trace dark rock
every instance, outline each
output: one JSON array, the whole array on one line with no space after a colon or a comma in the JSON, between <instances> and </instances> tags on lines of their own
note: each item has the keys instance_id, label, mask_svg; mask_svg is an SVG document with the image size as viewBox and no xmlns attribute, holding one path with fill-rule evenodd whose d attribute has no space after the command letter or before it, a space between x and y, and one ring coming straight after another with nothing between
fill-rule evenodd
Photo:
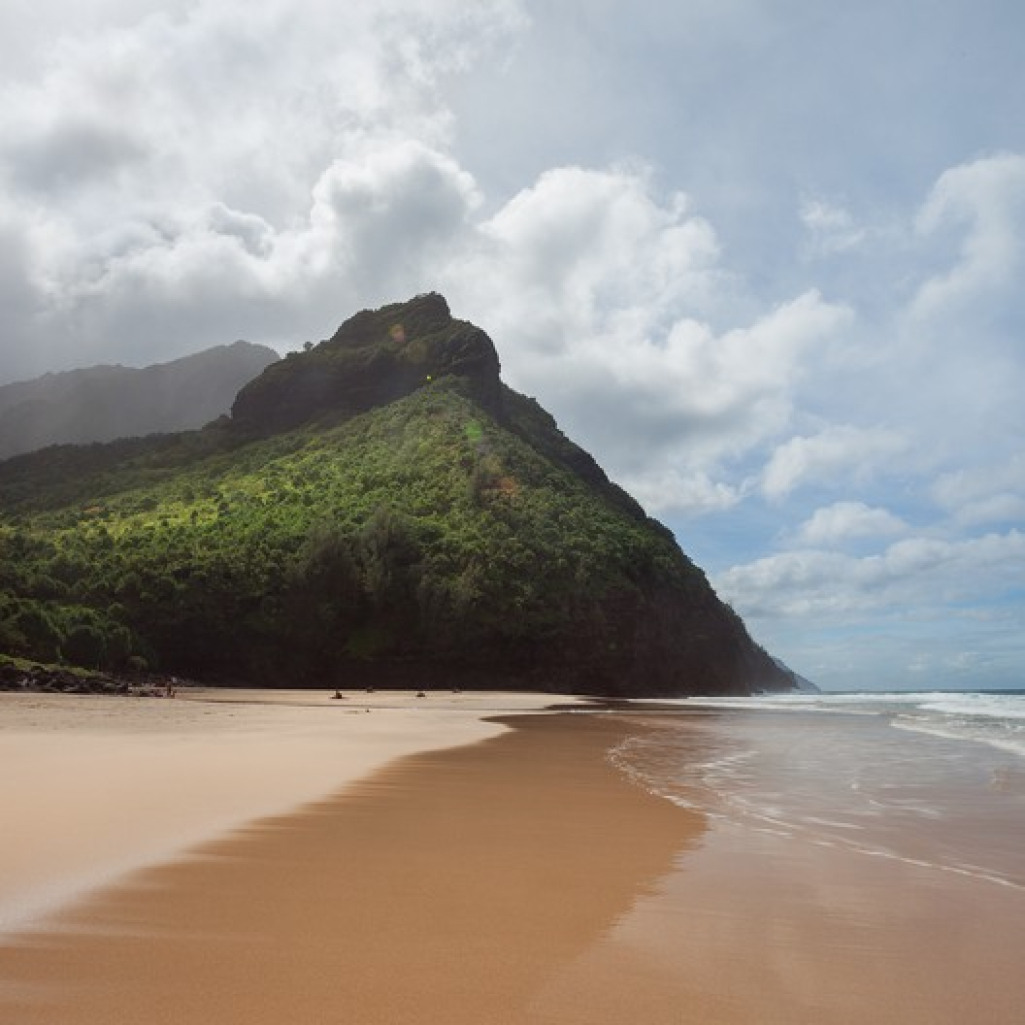
<instances>
[{"instance_id":1,"label":"dark rock","mask_svg":"<svg viewBox=\"0 0 1025 1025\"><path fill-rule=\"evenodd\" d=\"M364 310L345 321L332 338L272 365L240 391L232 408L232 427L247 433L264 434L289 429L324 415L343 420L397 400L446 376L460 379L469 395L497 416L502 402L499 359L494 344L485 332L471 324L453 319L443 296L433 293L371 311Z\"/></svg>"},{"instance_id":2,"label":"dark rock","mask_svg":"<svg viewBox=\"0 0 1025 1025\"><path fill-rule=\"evenodd\" d=\"M164 681L153 679L129 680L99 673L83 675L57 666L32 665L27 669L22 669L11 663L0 663L0 691L25 691L37 693L56 693L90 695L161 696L167 686Z\"/></svg>"}]
</instances>

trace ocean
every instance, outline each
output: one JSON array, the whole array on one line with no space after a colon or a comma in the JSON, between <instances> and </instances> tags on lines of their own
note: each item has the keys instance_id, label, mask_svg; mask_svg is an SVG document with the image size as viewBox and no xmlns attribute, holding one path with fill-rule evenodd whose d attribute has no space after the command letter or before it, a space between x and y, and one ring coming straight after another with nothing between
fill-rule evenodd
<instances>
[{"instance_id":1,"label":"ocean","mask_svg":"<svg viewBox=\"0 0 1025 1025\"><path fill-rule=\"evenodd\" d=\"M728 699L691 699L665 704L666 711L644 717L645 729L628 738L610 754L613 762L643 787L731 829L778 836L801 845L838 848L871 859L891 859L933 874L959 876L1007 890L1025 891L1025 692L968 692L803 694Z\"/></svg>"}]
</instances>

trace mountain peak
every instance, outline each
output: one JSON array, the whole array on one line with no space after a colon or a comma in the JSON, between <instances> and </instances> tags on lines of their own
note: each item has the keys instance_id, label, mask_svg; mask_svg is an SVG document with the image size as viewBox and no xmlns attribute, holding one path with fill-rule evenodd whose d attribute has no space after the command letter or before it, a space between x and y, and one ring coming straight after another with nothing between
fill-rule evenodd
<instances>
[{"instance_id":1,"label":"mountain peak","mask_svg":"<svg viewBox=\"0 0 1025 1025\"><path fill-rule=\"evenodd\" d=\"M328 342L324 344L358 348L372 346L388 338L394 339L396 335L408 338L433 334L449 327L453 320L447 300L440 293L432 292L418 295L406 302L392 303L375 310L365 309L346 319Z\"/></svg>"},{"instance_id":2,"label":"mountain peak","mask_svg":"<svg viewBox=\"0 0 1025 1025\"><path fill-rule=\"evenodd\" d=\"M444 377L460 379L467 392L487 410L498 415L501 407L500 362L493 342L481 328L452 317L446 300L439 293L427 293L402 303L391 304L375 310L363 310L346 320L331 338L272 365L240 392L232 408L232 424L248 433L265 434L292 428L327 415L340 421L395 401Z\"/></svg>"}]
</instances>

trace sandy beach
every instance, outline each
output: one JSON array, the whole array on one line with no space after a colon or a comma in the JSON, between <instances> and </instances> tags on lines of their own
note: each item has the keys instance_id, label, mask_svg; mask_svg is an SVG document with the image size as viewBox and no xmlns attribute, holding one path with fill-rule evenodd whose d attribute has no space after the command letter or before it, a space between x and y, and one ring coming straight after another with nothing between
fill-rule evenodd
<instances>
[{"instance_id":1,"label":"sandy beach","mask_svg":"<svg viewBox=\"0 0 1025 1025\"><path fill-rule=\"evenodd\" d=\"M485 723L491 739L462 747L404 757L333 797L288 816L266 818L161 867L144 870L80 903L46 929L14 938L0 953L0 976L7 1017L22 1022L519 1021L557 965L569 965L664 874L696 829L692 817L639 790L607 763L604 752L624 733L622 725L605 716L560 715L549 718L520 717L525 729Z\"/></svg>"},{"instance_id":2,"label":"sandy beach","mask_svg":"<svg viewBox=\"0 0 1025 1025\"><path fill-rule=\"evenodd\" d=\"M332 744L355 742L356 716L381 719L380 736L369 738L362 768L326 793L277 794L290 808L253 816L218 839L169 850L163 861L120 876L30 931L10 933L0 945L0 1020L22 1023L228 1023L622 1023L892 1023L981 1022L1011 1025L1025 995L1017 965L1025 936L1021 895L969 878L947 878L907 863L868 858L847 850L796 844L785 836L748 830L655 796L618 768L608 753L658 728L658 720L637 712L521 714L545 699L479 697L415 700L406 695L364 713L319 705L315 715L346 723ZM306 713L281 702L253 716L290 724L307 743L320 733ZM283 748L275 764L254 756L248 770L263 784L294 756ZM319 764L318 786L336 785L324 763ZM237 731L265 738L266 723ZM383 757L393 723L400 739ZM158 805L147 822L164 818Z\"/></svg>"},{"instance_id":3,"label":"sandy beach","mask_svg":"<svg viewBox=\"0 0 1025 1025\"><path fill-rule=\"evenodd\" d=\"M310 801L321 799L402 755L470 742L501 732L502 727L482 721L483 714L543 707L547 699L532 695L447 694L419 700L410 692L379 693L347 692L343 700L332 700L331 692L194 689L184 690L176 700L0 693L0 799L6 838L0 849L0 934L26 925L132 870L166 860L255 819L291 811Z\"/></svg>"}]
</instances>

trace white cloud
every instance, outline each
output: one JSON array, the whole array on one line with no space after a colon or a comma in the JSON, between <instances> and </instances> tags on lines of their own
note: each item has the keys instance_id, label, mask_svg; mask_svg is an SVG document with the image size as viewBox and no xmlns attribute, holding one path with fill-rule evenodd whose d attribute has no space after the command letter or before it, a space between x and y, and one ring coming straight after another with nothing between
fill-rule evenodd
<instances>
[{"instance_id":1,"label":"white cloud","mask_svg":"<svg viewBox=\"0 0 1025 1025\"><path fill-rule=\"evenodd\" d=\"M268 222L258 215L234 210L219 202L215 202L208 210L206 228L214 234L236 239L247 252L256 257L266 257L272 248L274 239L274 229Z\"/></svg>"},{"instance_id":2,"label":"white cloud","mask_svg":"<svg viewBox=\"0 0 1025 1025\"><path fill-rule=\"evenodd\" d=\"M481 226L481 246L467 256L476 276L500 275L487 294L496 332L519 326L521 309L529 311L533 329L529 337L520 330L518 349L543 355L566 351L585 338L621 330L633 333L663 330L685 309L697 313L713 302L724 276L717 266L718 247L714 232L706 221L689 213L686 196L672 192L662 204L653 193L650 174L643 168L600 170L566 167L544 171L535 184L518 192Z\"/></svg>"},{"instance_id":3,"label":"white cloud","mask_svg":"<svg viewBox=\"0 0 1025 1025\"><path fill-rule=\"evenodd\" d=\"M927 244L933 244L944 232L957 231L960 235L954 266L929 278L917 292L911 310L914 316L928 318L947 317L973 310L979 302L993 302L1008 289L1019 290L1025 265L1025 156L1010 153L985 158L949 169L940 177L918 215L916 228Z\"/></svg>"},{"instance_id":4,"label":"white cloud","mask_svg":"<svg viewBox=\"0 0 1025 1025\"><path fill-rule=\"evenodd\" d=\"M992 534L956 541L912 537L896 542L880 554L860 558L835 552L807 549L773 555L730 569L716 576L715 586L742 614L770 618L842 616L886 610L920 616L944 612L951 605L985 598L993 600L1002 593L1019 586L1025 575L1025 534L1013 529L1005 534Z\"/></svg>"},{"instance_id":5,"label":"white cloud","mask_svg":"<svg viewBox=\"0 0 1025 1025\"><path fill-rule=\"evenodd\" d=\"M34 297L36 331L73 351L79 365L96 360L102 353L145 362L146 354L188 344L197 348L241 336L260 341L295 343L303 336L316 338L350 310L427 290L435 284L434 269L456 247L479 198L473 178L448 157L416 141L384 139L367 144L350 159L335 160L317 181L305 222L280 231L263 217L217 202L129 220L87 237L42 217L24 218L12 228L32 266L44 267L21 293L23 307ZM5 338L15 360L18 356L16 339ZM122 350L112 349L111 339L121 339ZM9 273L25 274L21 262Z\"/></svg>"},{"instance_id":6,"label":"white cloud","mask_svg":"<svg viewBox=\"0 0 1025 1025\"><path fill-rule=\"evenodd\" d=\"M951 513L957 523L966 526L988 523L1025 521L1025 454L1018 452L996 464L961 468L941 475L932 485L932 495L939 504Z\"/></svg>"},{"instance_id":7,"label":"white cloud","mask_svg":"<svg viewBox=\"0 0 1025 1025\"><path fill-rule=\"evenodd\" d=\"M1025 496L1005 492L978 499L962 506L955 512L954 519L959 526L972 527L981 525L1012 522L1025 523Z\"/></svg>"},{"instance_id":8,"label":"white cloud","mask_svg":"<svg viewBox=\"0 0 1025 1025\"><path fill-rule=\"evenodd\" d=\"M509 380L518 388L545 396L570 434L601 454L612 472L648 496L653 508L694 511L721 507L739 500L738 484L714 480L716 461L741 455L787 426L806 356L846 328L851 313L810 291L763 313L747 325L716 330L715 322L728 319L736 282L720 267L715 233L679 193L659 197L645 169L623 168L599 171L572 167L550 170L481 225L479 242L462 261L450 266L446 288L456 307L488 328L501 345Z\"/></svg>"},{"instance_id":9,"label":"white cloud","mask_svg":"<svg viewBox=\"0 0 1025 1025\"><path fill-rule=\"evenodd\" d=\"M828 547L849 539L884 536L903 532L908 528L904 521L887 510L868 506L861 502L844 501L820 508L797 529L797 543L812 547Z\"/></svg>"},{"instance_id":10,"label":"white cloud","mask_svg":"<svg viewBox=\"0 0 1025 1025\"><path fill-rule=\"evenodd\" d=\"M322 277L329 275L344 281L364 306L425 290L431 271L462 243L459 234L481 199L473 179L450 158L417 142L398 141L366 148L355 158L338 159L323 175L315 188L309 233L297 238L297 245L311 244L316 251L312 268Z\"/></svg>"},{"instance_id":11,"label":"white cloud","mask_svg":"<svg viewBox=\"0 0 1025 1025\"><path fill-rule=\"evenodd\" d=\"M762 475L762 492L772 500L781 499L803 484L823 485L833 483L842 475L856 479L865 479L881 470L883 460L903 451L909 446L907 440L895 431L883 428L863 428L850 425L830 425L816 435L795 437L779 446L772 455Z\"/></svg>"},{"instance_id":12,"label":"white cloud","mask_svg":"<svg viewBox=\"0 0 1025 1025\"><path fill-rule=\"evenodd\" d=\"M805 198L801 204L799 214L801 221L808 233L811 251L817 255L828 255L842 252L857 247L866 239L866 230L857 225L848 210L821 199Z\"/></svg>"},{"instance_id":13,"label":"white cloud","mask_svg":"<svg viewBox=\"0 0 1025 1025\"><path fill-rule=\"evenodd\" d=\"M675 468L664 469L661 465L653 468L646 468L635 478L627 476L619 481L644 507L651 515L661 515L668 512L702 515L724 511L737 505L745 497L743 488L714 480L706 473L699 470L687 473Z\"/></svg>"}]
</instances>

